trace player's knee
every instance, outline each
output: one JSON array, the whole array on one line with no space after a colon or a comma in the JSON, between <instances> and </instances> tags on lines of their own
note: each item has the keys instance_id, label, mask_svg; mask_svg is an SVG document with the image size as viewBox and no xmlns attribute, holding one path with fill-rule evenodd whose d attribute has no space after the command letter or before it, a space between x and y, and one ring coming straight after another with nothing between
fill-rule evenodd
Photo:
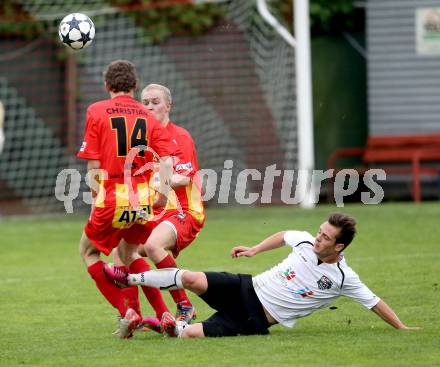
<instances>
[{"instance_id":1,"label":"player's knee","mask_svg":"<svg viewBox=\"0 0 440 367\"><path fill-rule=\"evenodd\" d=\"M151 258L155 256L154 255L158 249L158 247L156 243L150 240L147 240L145 244L143 245L143 249L146 255Z\"/></svg>"},{"instance_id":2,"label":"player's knee","mask_svg":"<svg viewBox=\"0 0 440 367\"><path fill-rule=\"evenodd\" d=\"M137 251L139 256L142 257L146 257L147 255L146 251L145 250L144 246L138 246L138 247Z\"/></svg>"},{"instance_id":3,"label":"player's knee","mask_svg":"<svg viewBox=\"0 0 440 367\"><path fill-rule=\"evenodd\" d=\"M206 277L204 273L200 272L185 271L182 275L182 283L184 287L197 293L200 293L200 291L203 291L203 287L206 282Z\"/></svg>"},{"instance_id":4,"label":"player's knee","mask_svg":"<svg viewBox=\"0 0 440 367\"><path fill-rule=\"evenodd\" d=\"M129 266L132 262L139 258L140 256L138 253L138 248L139 246L135 244L130 244L128 243L124 240L122 240L116 248L113 253L113 257L115 264L119 265L118 261L119 262L122 262L125 266Z\"/></svg>"},{"instance_id":5,"label":"player's knee","mask_svg":"<svg viewBox=\"0 0 440 367\"><path fill-rule=\"evenodd\" d=\"M79 252L82 259L87 266L88 266L94 263L100 259L100 252L94 247L85 234L84 233L80 241L79 248Z\"/></svg>"},{"instance_id":6,"label":"player's knee","mask_svg":"<svg viewBox=\"0 0 440 367\"><path fill-rule=\"evenodd\" d=\"M185 288L191 288L197 285L198 279L197 273L195 272L190 271L186 271L182 273L182 284L183 284Z\"/></svg>"},{"instance_id":7,"label":"player's knee","mask_svg":"<svg viewBox=\"0 0 440 367\"><path fill-rule=\"evenodd\" d=\"M123 251L118 253L120 260L125 266L128 266L140 256L135 252L125 252Z\"/></svg>"},{"instance_id":8,"label":"player's knee","mask_svg":"<svg viewBox=\"0 0 440 367\"><path fill-rule=\"evenodd\" d=\"M80 241L79 246L79 252L80 256L82 259L86 259L91 254L93 249L92 248L89 242L85 236L83 236Z\"/></svg>"},{"instance_id":9,"label":"player's knee","mask_svg":"<svg viewBox=\"0 0 440 367\"><path fill-rule=\"evenodd\" d=\"M84 258L84 247L82 243L80 242L78 249L79 254L81 258Z\"/></svg>"}]
</instances>

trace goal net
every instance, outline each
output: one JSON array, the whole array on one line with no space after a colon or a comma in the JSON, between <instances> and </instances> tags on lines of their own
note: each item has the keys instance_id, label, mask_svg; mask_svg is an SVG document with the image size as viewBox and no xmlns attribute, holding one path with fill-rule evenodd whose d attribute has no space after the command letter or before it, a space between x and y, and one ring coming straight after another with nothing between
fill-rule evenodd
<instances>
[{"instance_id":1,"label":"goal net","mask_svg":"<svg viewBox=\"0 0 440 367\"><path fill-rule=\"evenodd\" d=\"M96 36L92 46L67 57L60 57L61 46L56 40L43 38L24 40L4 37L0 39L0 98L6 110L4 127L6 140L3 152L0 157L0 213L40 213L63 211L65 206L55 196L55 185L58 173L64 169L77 169L80 173L80 182L67 182L66 193L73 184L80 184L79 195L73 203L74 210L83 210L87 207L81 193L88 189L84 181L86 164L75 158L83 136L86 109L88 105L107 96L103 88L102 71L107 64L116 59L128 59L137 66L142 87L150 82L169 86L173 96L172 120L190 131L195 141L201 168L214 170L217 174L215 195L209 200L208 205L220 203L235 204L236 186L246 185L246 193L259 193L256 204L267 202L261 199L266 169L275 165L277 170L295 169L297 165L296 112L294 65L294 51L259 15L254 1L242 0L229 1L215 4L224 10L224 17L201 36L174 36L161 43L150 44L146 41L144 32L128 13L109 6L109 2L98 0L80 2L60 0L32 1L20 0L23 10L35 19L43 23L55 36L59 20L71 12L83 12L92 18L96 27ZM262 177L237 182L237 178L244 169L257 169ZM276 177L271 202L279 200L281 177ZM232 172L231 180L221 179L226 173ZM226 198L219 200L219 192L226 193Z\"/></svg>"}]
</instances>

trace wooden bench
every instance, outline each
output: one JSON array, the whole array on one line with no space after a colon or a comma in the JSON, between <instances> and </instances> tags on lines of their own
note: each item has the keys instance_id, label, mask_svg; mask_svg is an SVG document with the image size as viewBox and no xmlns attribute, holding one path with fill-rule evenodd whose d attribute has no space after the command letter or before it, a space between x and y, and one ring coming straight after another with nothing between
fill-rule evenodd
<instances>
[{"instance_id":1,"label":"wooden bench","mask_svg":"<svg viewBox=\"0 0 440 367\"><path fill-rule=\"evenodd\" d=\"M435 176L440 174L440 134L432 134L430 135L412 135L390 136L369 136L365 147L345 148L338 148L329 157L327 163L328 168L335 170L334 175L342 168L337 166L339 159L354 157L360 157L362 161L362 167L357 167L358 172L363 173L369 168L378 168L383 169L386 173L397 174L408 174L412 175L412 197L415 202L421 201L421 190L420 179L421 175L428 175ZM333 185L330 191L333 192Z\"/></svg>"}]
</instances>

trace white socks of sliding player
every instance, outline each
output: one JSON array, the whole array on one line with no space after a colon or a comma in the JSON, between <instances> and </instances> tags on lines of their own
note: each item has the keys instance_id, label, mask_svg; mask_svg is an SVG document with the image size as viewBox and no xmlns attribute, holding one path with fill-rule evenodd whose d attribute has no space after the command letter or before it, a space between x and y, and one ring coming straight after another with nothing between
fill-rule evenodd
<instances>
[{"instance_id":1,"label":"white socks of sliding player","mask_svg":"<svg viewBox=\"0 0 440 367\"><path fill-rule=\"evenodd\" d=\"M182 275L185 271L184 269L172 268L166 268L162 269L153 270L136 274L128 274L128 285L139 285L157 288L170 290L183 288L182 281Z\"/></svg>"}]
</instances>

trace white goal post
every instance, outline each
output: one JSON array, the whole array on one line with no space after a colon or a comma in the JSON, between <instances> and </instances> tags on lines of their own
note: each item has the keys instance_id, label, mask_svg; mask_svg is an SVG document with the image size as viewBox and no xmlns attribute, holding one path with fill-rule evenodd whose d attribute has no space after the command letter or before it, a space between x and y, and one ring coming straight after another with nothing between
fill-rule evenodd
<instances>
[{"instance_id":1,"label":"white goal post","mask_svg":"<svg viewBox=\"0 0 440 367\"><path fill-rule=\"evenodd\" d=\"M282 26L270 12L267 7L266 0L257 0L258 9L261 15L281 36L291 46L297 50L295 55L296 75L297 120L298 140L298 188L299 192L305 192L306 197L301 201L300 205L305 208L311 208L315 206L315 188L312 181L312 175L314 167L314 147L313 124L312 94L311 73L310 40L309 9L309 0L293 0L294 10L294 27L296 39L293 37L286 28Z\"/></svg>"}]
</instances>

